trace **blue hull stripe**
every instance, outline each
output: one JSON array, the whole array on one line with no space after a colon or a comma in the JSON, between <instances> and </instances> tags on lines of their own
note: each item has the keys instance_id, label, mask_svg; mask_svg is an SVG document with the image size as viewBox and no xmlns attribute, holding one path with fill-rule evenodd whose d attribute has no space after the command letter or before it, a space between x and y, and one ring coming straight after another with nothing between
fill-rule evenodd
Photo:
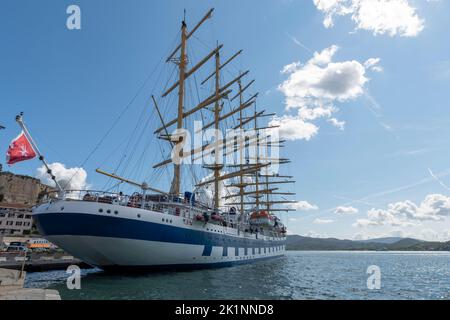
<instances>
[{"instance_id":1,"label":"blue hull stripe","mask_svg":"<svg viewBox=\"0 0 450 320\"><path fill-rule=\"evenodd\" d=\"M204 248L202 255L203 256L211 256L212 248L213 247L209 245L205 245Z\"/></svg>"},{"instance_id":2,"label":"blue hull stripe","mask_svg":"<svg viewBox=\"0 0 450 320\"><path fill-rule=\"evenodd\" d=\"M172 225L168 225L144 221L106 216L87 214L63 212L65 213L51 213L32 215L41 233L48 236L59 235L69 235L92 236L121 238L152 241L189 244L196 245L204 245L207 254L207 247L217 246L226 247L235 247L238 254L238 247L250 247L263 248L277 246L284 245L286 241L260 240L234 237L219 233L214 233L177 227Z\"/></svg>"}]
</instances>

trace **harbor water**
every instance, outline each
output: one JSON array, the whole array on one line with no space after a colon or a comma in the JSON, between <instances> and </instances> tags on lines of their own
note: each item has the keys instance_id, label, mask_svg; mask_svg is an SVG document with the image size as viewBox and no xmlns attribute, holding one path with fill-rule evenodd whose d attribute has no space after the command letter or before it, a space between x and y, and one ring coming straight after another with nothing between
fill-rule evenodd
<instances>
[{"instance_id":1,"label":"harbor water","mask_svg":"<svg viewBox=\"0 0 450 320\"><path fill-rule=\"evenodd\" d=\"M96 269L81 270L81 289L67 289L67 275L65 271L54 271L29 273L25 283L25 287L57 289L63 299L395 299L450 299L450 252L330 252L288 251L284 257L252 264L225 268L175 272L164 272L141 274L108 274ZM372 274L367 272L370 266L379 267L381 288L377 289L367 285Z\"/></svg>"}]
</instances>

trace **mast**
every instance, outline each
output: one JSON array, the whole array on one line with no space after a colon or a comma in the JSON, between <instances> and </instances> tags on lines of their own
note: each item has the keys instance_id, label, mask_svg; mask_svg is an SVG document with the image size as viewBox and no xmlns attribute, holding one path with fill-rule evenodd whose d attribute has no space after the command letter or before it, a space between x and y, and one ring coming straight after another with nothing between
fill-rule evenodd
<instances>
[{"instance_id":1,"label":"mast","mask_svg":"<svg viewBox=\"0 0 450 320\"><path fill-rule=\"evenodd\" d=\"M256 107L256 103L255 102L255 107L254 116L255 114L254 125L255 129L257 138L256 139L256 163L258 166L259 162L259 133L257 123L257 118L259 117L256 117L257 113ZM258 178L259 174L258 170L255 174L255 182L256 194L255 192L256 208L258 212L260 203L259 198L259 185Z\"/></svg>"},{"instance_id":2,"label":"mast","mask_svg":"<svg viewBox=\"0 0 450 320\"><path fill-rule=\"evenodd\" d=\"M269 204L270 194L268 193L266 193L266 211L269 212L270 212L270 202ZM265 180L266 184L266 189L269 189L269 175L268 168L266 168ZM266 147L265 154L267 158L268 156L268 145L266 142Z\"/></svg>"},{"instance_id":3,"label":"mast","mask_svg":"<svg viewBox=\"0 0 450 320\"><path fill-rule=\"evenodd\" d=\"M243 152L245 144L244 140L243 146L239 146L240 148L240 152L239 156L240 156L239 162L240 166L240 185L239 189L240 199L240 210L241 214L244 214L244 188L245 188L243 184L243 172L242 174L243 168ZM238 81L239 91L239 104L242 105L243 101L243 92L241 80ZM243 128L243 112L241 108L239 114L240 115L239 122L239 127L242 132ZM250 84L251 85L252 81Z\"/></svg>"},{"instance_id":4,"label":"mast","mask_svg":"<svg viewBox=\"0 0 450 320\"><path fill-rule=\"evenodd\" d=\"M215 152L214 157L214 163L211 165L205 165L204 168L210 169L214 171L213 176L214 189L213 204L215 212L219 212L220 202L220 196L219 183L222 179L220 173L223 167L220 161L221 152L218 152L218 149L223 147L222 141L219 140L219 125L222 120L220 114L222 107L220 102L222 98L221 92L229 87L232 83L227 84L225 87L221 88L220 85L220 71L224 65L220 66L220 50L223 45L218 45L214 52L215 60L215 70L203 83L210 79L214 74L215 84L215 89L214 93L212 97L214 100L214 121L207 126L202 128L202 131L211 125L214 125L215 133L215 139L214 146Z\"/></svg>"},{"instance_id":5,"label":"mast","mask_svg":"<svg viewBox=\"0 0 450 320\"><path fill-rule=\"evenodd\" d=\"M180 130L183 128L183 114L184 94L184 90L186 67L186 36L186 25L185 20L182 21L181 36L181 46L180 50L179 71L178 101L177 129ZM178 196L180 193L181 163L174 163L174 173L170 191L171 194ZM182 136L178 136L178 141L175 141L176 146L182 142ZM180 155L182 158L182 151L180 151Z\"/></svg>"},{"instance_id":6,"label":"mast","mask_svg":"<svg viewBox=\"0 0 450 320\"><path fill-rule=\"evenodd\" d=\"M219 139L218 133L219 127L220 103L220 97L219 99L220 91L220 73L219 75L220 69L220 53L217 49L215 56L215 95L216 99L214 107L214 116L215 138L216 143ZM220 153L216 150L215 154L214 175L214 208L216 212L218 212L219 206L220 197L219 190L219 185L220 171L222 167L219 163L219 157Z\"/></svg>"},{"instance_id":7,"label":"mast","mask_svg":"<svg viewBox=\"0 0 450 320\"><path fill-rule=\"evenodd\" d=\"M165 135L159 137L169 141L172 145L174 150L180 151L176 156L180 161L167 161L152 167L156 167L174 162L173 176L169 194L178 196L180 193L181 171L181 160L185 157L182 150L179 145L183 142L184 137L181 131L183 128L183 119L215 102L216 96L210 97L200 103L194 108L186 112L184 110L185 99L184 95L186 79L196 72L200 68L222 47L221 45L195 65L188 71L186 70L187 62L187 57L186 53L187 41L205 21L211 18L214 9L210 9L202 19L195 26L190 32L187 32L187 27L185 19L183 19L181 29L181 42L172 52L166 60L166 62L171 61L178 65L179 73L179 80L166 90L162 95L163 99L178 86L178 98L177 117L171 121L165 122L159 110L158 114L163 125L153 133L157 134L164 130ZM177 135L168 135L168 127L177 124ZM219 97L225 96L231 91L219 90ZM178 59L174 58L178 51L180 51L180 55ZM158 109L155 99L155 107Z\"/></svg>"}]
</instances>

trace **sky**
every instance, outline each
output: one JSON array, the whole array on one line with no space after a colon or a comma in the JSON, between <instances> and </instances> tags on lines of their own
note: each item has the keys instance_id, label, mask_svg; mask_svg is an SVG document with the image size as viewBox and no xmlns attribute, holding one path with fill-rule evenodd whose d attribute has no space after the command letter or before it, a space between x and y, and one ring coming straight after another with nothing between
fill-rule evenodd
<instances>
[{"instance_id":1,"label":"sky","mask_svg":"<svg viewBox=\"0 0 450 320\"><path fill-rule=\"evenodd\" d=\"M143 0L121 1L2 0L0 6L0 124L7 128L0 131L0 144L6 152L9 142L21 132L14 120L16 113L23 112L31 133L58 176L69 177L76 173L75 186L101 189L108 181L94 170L120 160L125 134L148 123L157 126L154 114L148 112L150 95L163 85L158 74L172 69L160 62L176 44L184 8L188 25L199 20L212 6L215 10L213 18L202 27L195 42L200 47L223 42L225 55L229 56L241 48L245 51L235 62L233 71L249 69L259 95L258 104L277 114L270 122L281 126L280 134L288 140L283 154L292 160L287 169L297 182L291 189L297 193L296 211L286 216L290 233L310 236L355 239L388 236L406 236L429 240L450 240L450 107L450 44L448 40L450 2L445 0L343 0L147 1ZM35 176L47 180L38 160L27 161L8 167L2 159L3 170ZM152 145L147 145L148 152L145 159L134 158L140 164L128 173L137 177L141 171L151 180L158 181L158 176L151 171ZM77 5L81 11L81 30L69 30L66 25L69 5ZM115 129L99 144L112 125ZM199 50L194 57L201 57L206 51Z\"/></svg>"}]
</instances>

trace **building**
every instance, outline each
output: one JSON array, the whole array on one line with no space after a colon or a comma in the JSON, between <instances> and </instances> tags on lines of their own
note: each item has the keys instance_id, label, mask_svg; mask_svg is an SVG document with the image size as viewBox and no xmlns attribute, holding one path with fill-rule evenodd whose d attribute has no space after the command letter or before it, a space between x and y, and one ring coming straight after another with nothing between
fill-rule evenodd
<instances>
[{"instance_id":1,"label":"building","mask_svg":"<svg viewBox=\"0 0 450 320\"><path fill-rule=\"evenodd\" d=\"M0 204L0 235L23 235L26 231L30 232L33 224L31 212L31 207L27 205L17 204Z\"/></svg>"},{"instance_id":2,"label":"building","mask_svg":"<svg viewBox=\"0 0 450 320\"><path fill-rule=\"evenodd\" d=\"M19 235L28 234L31 232L33 224L31 213L32 207L37 204L44 195L52 191L52 188L41 183L39 179L22 175L18 175L8 172L0 172L0 235Z\"/></svg>"}]
</instances>

